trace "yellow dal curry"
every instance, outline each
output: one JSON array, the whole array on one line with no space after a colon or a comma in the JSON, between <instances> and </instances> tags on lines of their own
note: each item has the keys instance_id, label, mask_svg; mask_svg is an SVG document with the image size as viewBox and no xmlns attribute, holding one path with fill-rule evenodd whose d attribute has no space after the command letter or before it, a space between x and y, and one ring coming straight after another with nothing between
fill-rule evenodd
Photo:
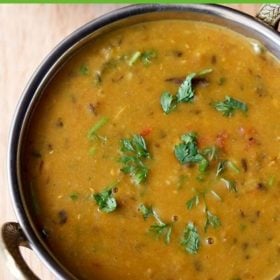
<instances>
[{"instance_id":1,"label":"yellow dal curry","mask_svg":"<svg viewBox=\"0 0 280 280\"><path fill-rule=\"evenodd\" d=\"M90 43L67 62L47 87L31 122L26 142L22 167L25 177L25 185L32 192L34 207L42 233L48 245L60 261L80 279L110 280L114 279L217 280L273 279L280 271L280 177L279 173L280 147L280 66L259 44L227 30L213 25L188 21L172 20L139 24L107 34Z\"/></svg>"}]
</instances>

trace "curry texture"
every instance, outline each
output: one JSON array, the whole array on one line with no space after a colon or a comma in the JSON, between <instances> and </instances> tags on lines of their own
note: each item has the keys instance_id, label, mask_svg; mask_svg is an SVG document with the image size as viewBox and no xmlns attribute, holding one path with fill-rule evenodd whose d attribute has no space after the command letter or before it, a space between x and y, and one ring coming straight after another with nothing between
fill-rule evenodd
<instances>
[{"instance_id":1,"label":"curry texture","mask_svg":"<svg viewBox=\"0 0 280 280\"><path fill-rule=\"evenodd\" d=\"M24 187L30 189L40 230L48 245L61 263L80 279L110 280L115 279L196 280L271 280L280 273L280 178L279 171L280 149L280 70L279 63L274 59L257 43L218 26L190 21L170 20L139 24L112 32L94 40L72 57L62 68L48 85L31 119L25 145L21 168L24 175ZM122 141L129 139L135 134L144 140L149 155L140 163L145 165L147 173L140 182L135 181L127 169L124 173ZM207 163L207 168L199 168L196 162L182 164L173 152L182 141L181 136L191 133L196 137L192 147ZM189 91L195 93L190 102L180 102L165 114L161 102L162 93L168 92L174 97L190 73L200 73L206 69L208 73L195 76L189 83ZM217 102L224 102L226 95L247 105L245 110L232 109L232 114L226 115L223 108L218 111ZM103 211L96 195L111 186L110 196L116 204L107 213ZM195 229L195 235L187 236L186 225L192 225Z\"/></svg>"}]
</instances>

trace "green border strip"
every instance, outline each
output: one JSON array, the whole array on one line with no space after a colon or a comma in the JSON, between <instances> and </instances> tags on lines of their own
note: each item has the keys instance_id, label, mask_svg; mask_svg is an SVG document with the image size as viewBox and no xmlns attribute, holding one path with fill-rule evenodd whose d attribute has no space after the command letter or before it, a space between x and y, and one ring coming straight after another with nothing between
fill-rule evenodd
<instances>
[{"instance_id":1,"label":"green border strip","mask_svg":"<svg viewBox=\"0 0 280 280\"><path fill-rule=\"evenodd\" d=\"M142 0L141 2L134 0L5 0L0 0L0 3L23 4L33 4L37 3L38 4L42 3L49 4L67 4L65 3L72 4L70 3L77 4L84 4L88 3L95 4L140 4L151 3L149 4L156 3L179 4L183 3L196 4L196 3L205 4L205 1L201 0L190 1L186 0L178 0L174 1L170 0L159 0L155 1L149 0ZM255 0L223 0L223 2L219 1L212 0L212 2L210 3L217 4L257 4L274 3L279 4L280 0L257 1Z\"/></svg>"}]
</instances>

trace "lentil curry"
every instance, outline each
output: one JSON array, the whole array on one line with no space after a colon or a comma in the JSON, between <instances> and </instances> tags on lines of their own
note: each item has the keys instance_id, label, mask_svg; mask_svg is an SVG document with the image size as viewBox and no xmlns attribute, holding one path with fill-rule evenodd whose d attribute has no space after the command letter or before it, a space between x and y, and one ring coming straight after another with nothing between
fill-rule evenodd
<instances>
[{"instance_id":1,"label":"lentil curry","mask_svg":"<svg viewBox=\"0 0 280 280\"><path fill-rule=\"evenodd\" d=\"M179 20L170 20L138 24L103 35L87 45L67 62L48 85L31 121L26 141L22 166L26 187L30 188L41 232L48 245L62 263L80 279L152 279L177 280L196 279L217 280L273 279L280 271L280 177L279 173L280 147L280 69L279 64L260 44L224 28L205 23Z\"/></svg>"}]
</instances>

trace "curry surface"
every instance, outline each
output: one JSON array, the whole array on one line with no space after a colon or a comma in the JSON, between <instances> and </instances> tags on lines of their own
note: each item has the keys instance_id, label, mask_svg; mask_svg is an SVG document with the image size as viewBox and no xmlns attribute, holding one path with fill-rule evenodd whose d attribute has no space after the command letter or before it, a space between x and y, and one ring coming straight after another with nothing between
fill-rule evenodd
<instances>
[{"instance_id":1,"label":"curry surface","mask_svg":"<svg viewBox=\"0 0 280 280\"><path fill-rule=\"evenodd\" d=\"M198 279L216 280L271 279L280 273L280 183L279 179L280 141L280 67L261 47L256 51L250 41L230 31L213 25L184 21L160 21L136 25L110 33L90 43L67 62L47 87L32 119L27 137L22 167L26 188L30 188L41 231L48 245L61 262L80 279L154 279L175 280ZM197 135L199 149L215 145L219 151L219 157L230 161L234 166L225 170L222 177L235 182L237 192L231 192L216 171L218 159L211 160L206 172L201 173L196 165L181 165L174 155L174 146L179 143L181 135L194 131ZM129 175L122 172L120 145L121 139L128 138L135 134L141 134L145 139L150 156L145 162L149 169L146 182L136 186ZM214 70L194 85L195 96L192 102L179 104L170 114L164 114L159 100L164 90L175 94L179 87L178 78L205 69ZM169 243L149 231L150 226L156 222L152 217L144 219L139 209L140 204L151 205L163 221L173 225ZM108 213L101 212L92 195L115 183L114 196L118 205L115 211ZM214 102L224 100L225 96L230 96L247 104L248 112L235 111L234 115L227 117L213 107ZM200 239L200 245L196 254L189 254L181 243L185 225L191 222L196 226ZM188 210L186 203L197 193L203 193L208 209L218 217L221 224L205 229L205 204L201 199L196 207ZM87 136L89 130L103 118L109 120L98 129L98 135L90 140ZM153 49L154 54L147 63L143 63L139 54Z\"/></svg>"}]
</instances>

